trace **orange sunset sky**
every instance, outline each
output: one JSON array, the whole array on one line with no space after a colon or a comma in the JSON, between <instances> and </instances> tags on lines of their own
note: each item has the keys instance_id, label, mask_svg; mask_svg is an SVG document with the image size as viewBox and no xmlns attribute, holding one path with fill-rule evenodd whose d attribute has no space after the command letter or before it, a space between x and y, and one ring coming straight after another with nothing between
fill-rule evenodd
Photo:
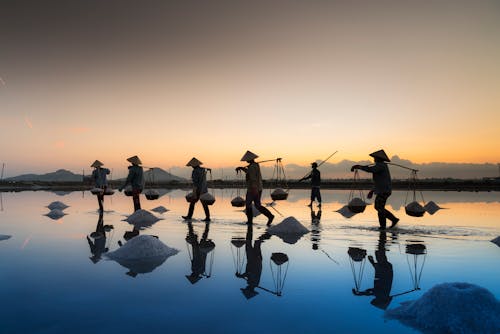
<instances>
[{"instance_id":1,"label":"orange sunset sky","mask_svg":"<svg viewBox=\"0 0 500 334\"><path fill-rule=\"evenodd\" d=\"M166 168L183 165L194 155L212 167L235 166L248 148L265 159L281 156L285 162L305 165L338 150L337 159L363 160L371 152L383 147L388 153L416 162L447 162L498 163L500 158L500 2L496 1L203 1L57 1L3 1L0 5L0 162L6 163L8 176L29 172L47 172L62 168L80 172L98 158L109 167L125 170L127 157L138 154L146 165Z\"/></svg>"}]
</instances>

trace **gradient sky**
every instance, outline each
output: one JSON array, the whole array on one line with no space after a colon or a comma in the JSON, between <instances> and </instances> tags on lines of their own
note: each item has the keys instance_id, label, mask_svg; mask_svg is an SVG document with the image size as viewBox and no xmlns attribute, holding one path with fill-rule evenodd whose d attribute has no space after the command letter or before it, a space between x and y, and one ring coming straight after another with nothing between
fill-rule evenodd
<instances>
[{"instance_id":1,"label":"gradient sky","mask_svg":"<svg viewBox=\"0 0 500 334\"><path fill-rule=\"evenodd\" d=\"M61 168L80 171L98 158L110 167L125 171L127 157L138 154L146 165L165 168L184 165L193 155L212 167L236 166L244 152L250 149L265 159L282 156L285 163L305 164L339 150L337 159L363 160L371 152L382 147L389 153L416 162L499 162L500 151L500 1L199 1L3 0L0 4L0 161L7 164L7 177L26 172L46 172Z\"/></svg>"}]
</instances>

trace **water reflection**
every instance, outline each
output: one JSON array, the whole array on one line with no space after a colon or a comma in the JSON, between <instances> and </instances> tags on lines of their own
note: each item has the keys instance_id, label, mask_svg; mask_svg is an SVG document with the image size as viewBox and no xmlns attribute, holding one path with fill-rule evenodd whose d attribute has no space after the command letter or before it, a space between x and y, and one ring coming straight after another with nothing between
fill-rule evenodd
<instances>
[{"instance_id":1,"label":"water reflection","mask_svg":"<svg viewBox=\"0 0 500 334\"><path fill-rule=\"evenodd\" d=\"M353 294L357 296L374 296L370 303L374 306L383 309L387 308L392 300L391 292L393 279L393 265L388 261L386 253L386 247L387 235L385 231L380 231L377 250L375 252L376 262L373 257L369 254L368 259L375 271L373 287L362 291L355 289L352 290Z\"/></svg>"},{"instance_id":2,"label":"water reflection","mask_svg":"<svg viewBox=\"0 0 500 334\"><path fill-rule=\"evenodd\" d=\"M99 216L98 221L96 225L95 231L91 233L86 238L89 245L90 251L92 255L89 259L95 264L101 260L103 254L108 253L109 249L107 241L107 236L113 229L113 225L104 225L103 212L99 210Z\"/></svg>"},{"instance_id":3,"label":"water reflection","mask_svg":"<svg viewBox=\"0 0 500 334\"><path fill-rule=\"evenodd\" d=\"M185 239L188 246L188 251L191 263L191 274L185 276L193 285L204 277L209 278L211 277L213 268L215 244L212 240L208 238L210 223L206 221L204 231L200 240L198 242L198 237L193 228L192 222L187 222L188 228L188 233ZM207 257L208 259L208 270L207 267Z\"/></svg>"},{"instance_id":4,"label":"water reflection","mask_svg":"<svg viewBox=\"0 0 500 334\"><path fill-rule=\"evenodd\" d=\"M314 250L318 250L321 238L321 225L320 227L322 211L320 207L316 213L312 206L310 211L311 217L311 235L312 249Z\"/></svg>"}]
</instances>

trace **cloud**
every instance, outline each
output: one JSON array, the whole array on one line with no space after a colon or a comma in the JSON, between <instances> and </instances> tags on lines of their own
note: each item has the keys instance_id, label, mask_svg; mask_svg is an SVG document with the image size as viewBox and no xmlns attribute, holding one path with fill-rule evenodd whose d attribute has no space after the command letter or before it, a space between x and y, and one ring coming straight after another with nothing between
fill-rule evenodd
<instances>
[{"instance_id":1,"label":"cloud","mask_svg":"<svg viewBox=\"0 0 500 334\"><path fill-rule=\"evenodd\" d=\"M72 127L71 129L70 127L70 132L74 134L79 134L88 133L90 130L90 128L86 127Z\"/></svg>"},{"instance_id":2,"label":"cloud","mask_svg":"<svg viewBox=\"0 0 500 334\"><path fill-rule=\"evenodd\" d=\"M25 115L24 120L26 125L31 129L33 129L33 126L31 120L26 116Z\"/></svg>"},{"instance_id":3,"label":"cloud","mask_svg":"<svg viewBox=\"0 0 500 334\"><path fill-rule=\"evenodd\" d=\"M60 141L56 141L54 144L54 148L55 147L59 149L64 149L65 147L65 142L61 140Z\"/></svg>"}]
</instances>

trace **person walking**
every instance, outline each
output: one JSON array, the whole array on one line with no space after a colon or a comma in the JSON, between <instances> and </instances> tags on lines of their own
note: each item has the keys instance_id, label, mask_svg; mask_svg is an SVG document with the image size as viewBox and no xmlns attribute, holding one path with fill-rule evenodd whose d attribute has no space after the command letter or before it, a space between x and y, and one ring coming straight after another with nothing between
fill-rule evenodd
<instances>
[{"instance_id":1,"label":"person walking","mask_svg":"<svg viewBox=\"0 0 500 334\"><path fill-rule=\"evenodd\" d=\"M200 166L204 163L194 157L185 165L187 166L191 166L193 169L191 178L193 183L193 198L190 203L188 213L186 216L182 216L182 218L188 220L192 219L193 214L196 202L200 199L200 196L208 192L206 176L207 169ZM202 201L202 205L205 213L205 219L202 220L210 223L210 214L208 205Z\"/></svg>"},{"instance_id":2,"label":"person walking","mask_svg":"<svg viewBox=\"0 0 500 334\"><path fill-rule=\"evenodd\" d=\"M268 219L267 223L268 227L272 222L275 216L270 211L261 204L261 197L263 186L261 173L259 164L255 160L258 156L248 150L241 159L241 161L246 161L249 165L245 167L237 167L235 171L243 171L246 175L246 180L247 190L245 202L245 211L247 218L247 224L253 224L253 215L252 204L253 202L258 211L265 215Z\"/></svg>"},{"instance_id":3,"label":"person walking","mask_svg":"<svg viewBox=\"0 0 500 334\"><path fill-rule=\"evenodd\" d=\"M92 178L94 182L94 186L103 190L95 196L97 196L97 198L100 212L103 212L103 206L104 194L108 185L107 180L107 175L110 174L110 170L106 168L101 167L105 165L98 160L94 160L96 161L90 166L94 168L92 174Z\"/></svg>"},{"instance_id":4,"label":"person walking","mask_svg":"<svg viewBox=\"0 0 500 334\"><path fill-rule=\"evenodd\" d=\"M321 207L322 200L321 197L320 189L321 179L321 174L319 170L316 168L318 168L318 164L316 162L312 162L314 163L311 163L312 169L310 173L306 176L299 180L299 182L304 180L311 179L311 192L309 208L310 206L311 208L313 203L316 199L318 202L318 207Z\"/></svg>"},{"instance_id":5,"label":"person walking","mask_svg":"<svg viewBox=\"0 0 500 334\"><path fill-rule=\"evenodd\" d=\"M140 165L143 164L142 163L138 156L134 156L127 159L132 165L128 167L129 170L127 178L123 186L119 188L120 193L125 187L130 185L132 189L132 195L134 207L134 211L140 210L141 208L140 200L139 196L142 191L144 186L143 169Z\"/></svg>"},{"instance_id":6,"label":"person walking","mask_svg":"<svg viewBox=\"0 0 500 334\"><path fill-rule=\"evenodd\" d=\"M379 229L383 231L386 227L386 219L388 218L392 223L390 227L391 229L399 222L399 218L396 217L389 211L385 207L387 200L392 192L392 188L391 177L388 166L385 162L391 162L384 150L380 150L370 154L374 159L375 164L366 166L358 165L352 165L351 170L359 169L373 174L374 189L370 191L367 197L371 198L374 192L376 194L375 203L375 208L378 213L379 225L380 225Z\"/></svg>"}]
</instances>

